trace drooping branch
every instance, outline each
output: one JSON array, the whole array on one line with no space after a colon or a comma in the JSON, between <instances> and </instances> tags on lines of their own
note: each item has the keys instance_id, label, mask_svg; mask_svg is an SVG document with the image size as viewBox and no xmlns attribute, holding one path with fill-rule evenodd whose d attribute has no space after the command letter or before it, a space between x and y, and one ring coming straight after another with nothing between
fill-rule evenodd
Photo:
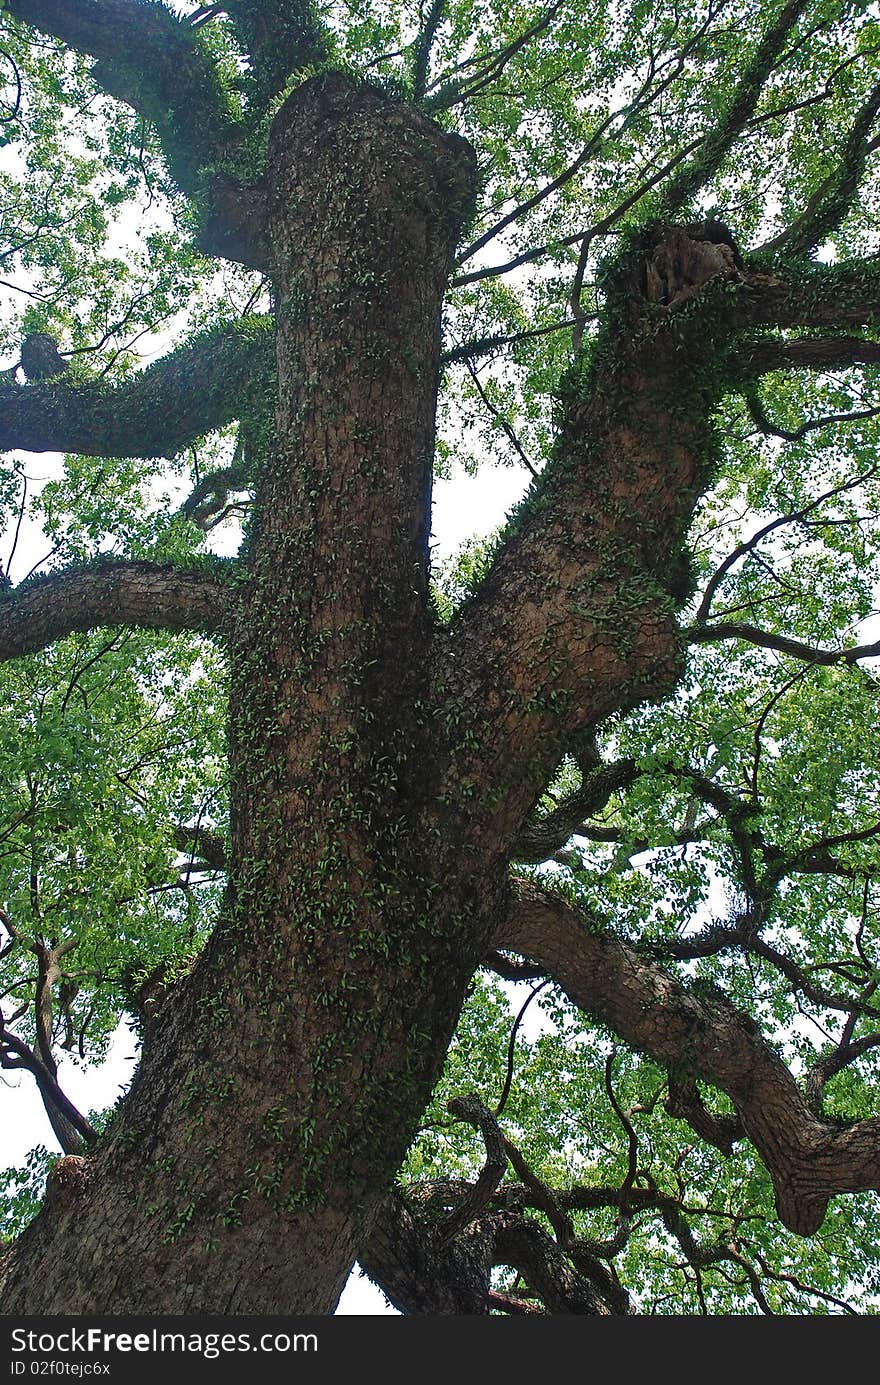
<instances>
[{"instance_id":1,"label":"drooping branch","mask_svg":"<svg viewBox=\"0 0 880 1385\"><path fill-rule=\"evenodd\" d=\"M0 1013L0 1066L6 1070L23 1069L31 1073L37 1084L48 1118L64 1152L70 1154L78 1154L85 1145L92 1143L97 1139L97 1133L91 1124L68 1099L60 1087L55 1074L34 1050L9 1029Z\"/></svg>"},{"instance_id":2,"label":"drooping branch","mask_svg":"<svg viewBox=\"0 0 880 1385\"><path fill-rule=\"evenodd\" d=\"M94 78L111 95L129 105L156 126L172 175L186 193L198 193L203 169L221 163L237 145L243 131L233 105L218 76L218 70L197 30L160 2L137 0L7 0L7 14L61 40L77 52L96 58Z\"/></svg>"},{"instance_id":3,"label":"drooping branch","mask_svg":"<svg viewBox=\"0 0 880 1385\"><path fill-rule=\"evenodd\" d=\"M111 387L97 382L74 384L65 381L20 385L6 375L0 379L0 450L61 451L90 456L150 458L172 457L197 438L236 419L253 406L254 396L265 390L271 365L272 335L268 319L256 316L203 336L171 352L132 379Z\"/></svg>"},{"instance_id":4,"label":"drooping branch","mask_svg":"<svg viewBox=\"0 0 880 1385\"><path fill-rule=\"evenodd\" d=\"M532 882L516 881L510 913L495 939L496 946L521 952L545 966L575 1004L616 1032L627 1043L677 1072L706 1082L728 1093L747 1135L766 1164L773 1181L778 1213L784 1224L801 1235L813 1234L821 1224L830 1198L839 1193L880 1189L880 1120L868 1119L843 1127L829 1125L815 1115L788 1069L765 1041L753 1019L736 1010L719 995L697 996L662 968L640 956L632 947L602 930L600 923Z\"/></svg>"},{"instance_id":5,"label":"drooping branch","mask_svg":"<svg viewBox=\"0 0 880 1385\"><path fill-rule=\"evenodd\" d=\"M98 626L124 625L167 630L216 631L222 626L230 605L232 590L211 571L143 561L104 559L90 566L56 572L0 594L0 661L34 652L75 631L87 631Z\"/></svg>"},{"instance_id":6,"label":"drooping branch","mask_svg":"<svg viewBox=\"0 0 880 1385\"><path fill-rule=\"evenodd\" d=\"M826 490L798 509L776 517L734 548L722 561L707 583L694 619L692 630L702 627L707 620L714 597L726 574L743 558L755 551L764 538L785 525L800 522L827 501L851 491L876 475L877 467L875 463L864 473Z\"/></svg>"}]
</instances>

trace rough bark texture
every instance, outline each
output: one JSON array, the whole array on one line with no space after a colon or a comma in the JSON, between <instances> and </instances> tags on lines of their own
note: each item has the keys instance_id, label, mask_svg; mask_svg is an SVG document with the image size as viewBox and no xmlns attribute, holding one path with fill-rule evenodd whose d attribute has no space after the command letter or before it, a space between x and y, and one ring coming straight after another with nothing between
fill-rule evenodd
<instances>
[{"instance_id":1,"label":"rough bark texture","mask_svg":"<svg viewBox=\"0 0 880 1385\"><path fill-rule=\"evenodd\" d=\"M681 662L668 574L705 475L708 412L714 397L695 346L697 331L664 316L646 330L639 317L645 287L627 283L630 317L588 374L569 379L558 455L479 595L450 631L435 632L427 598L427 555L440 307L458 226L473 186L472 151L408 107L336 74L304 84L278 113L270 141L264 233L273 265L277 302L276 446L262 461L246 579L227 601L224 624L231 668L232 836L226 914L192 973L153 1015L133 1091L109 1137L7 1257L6 1311L329 1312L402 1158L435 1081L472 971L487 950L506 907L506 861L567 737L674 684ZM576 1312L601 1311L595 1293L531 1227L497 1227L508 1256ZM87 621L124 613L140 585L99 587ZM89 1229L61 1256L74 1222ZM681 236L673 262L688 279Z\"/></svg>"},{"instance_id":2,"label":"rough bark texture","mask_svg":"<svg viewBox=\"0 0 880 1385\"><path fill-rule=\"evenodd\" d=\"M38 384L20 384L8 376L0 377L0 448L40 452L62 450L88 456L171 457L203 435L240 417L255 387L271 365L271 331L267 320L251 317L167 355L157 365L112 388L95 381L73 382L64 378Z\"/></svg>"},{"instance_id":3,"label":"rough bark texture","mask_svg":"<svg viewBox=\"0 0 880 1385\"><path fill-rule=\"evenodd\" d=\"M190 570L145 561L105 560L90 568L50 575L14 590L0 590L0 660L43 649L49 642L74 631L87 631L98 626L130 624L159 629L216 631L223 624L230 599L229 589L210 571Z\"/></svg>"},{"instance_id":4,"label":"rough bark texture","mask_svg":"<svg viewBox=\"0 0 880 1385\"><path fill-rule=\"evenodd\" d=\"M126 1113L95 1161L81 1257L54 1257L50 1243L65 1232L65 1216L84 1217L86 1191L22 1238L6 1292L7 1310L34 1305L33 1290L70 1311L330 1311L379 1197L386 1189L430 1092L471 971L492 928L492 885L465 881L461 898L441 886L448 856L425 870L432 724L422 703L430 629L426 599L427 545L440 303L459 218L470 191L474 163L467 147L404 107L340 78L308 84L279 115L271 148L276 196L270 222L278 295L278 453L265 461L247 583L231 623L233 824L228 915L196 969L154 1021Z\"/></svg>"}]
</instances>

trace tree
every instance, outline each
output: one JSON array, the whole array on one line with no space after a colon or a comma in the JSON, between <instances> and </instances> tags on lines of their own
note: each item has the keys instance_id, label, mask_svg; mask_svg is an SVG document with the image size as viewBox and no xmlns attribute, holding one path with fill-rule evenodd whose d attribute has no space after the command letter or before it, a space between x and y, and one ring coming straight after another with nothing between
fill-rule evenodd
<instances>
[{"instance_id":1,"label":"tree","mask_svg":"<svg viewBox=\"0 0 880 1385\"><path fill-rule=\"evenodd\" d=\"M405 1313L870 1312L880 1155L870 1096L878 1046L876 690L869 616L875 604L880 271L875 232L879 25L866 2L472 5L235 0L198 7L147 0L5 0L2 23L16 177L4 183L5 262L21 270L0 397L0 445L10 454L2 499L15 537L29 503L20 451L66 453L65 472L35 502L53 550L43 569L0 592L4 719L2 1064L34 1074L61 1147L41 1212L4 1251L4 1312L330 1313L355 1257ZM525 500L500 533L437 573L430 563L432 469L488 451L535 473ZM144 1045L130 1093L107 1118L87 1120L57 1083L57 1045L97 1054L123 1011L137 1014ZM500 980L541 990L545 1031L518 1038ZM116 223L134 206L146 217L139 251L120 257ZM244 512L241 551L219 558L208 542ZM175 344L143 369L134 344L162 328Z\"/></svg>"}]
</instances>

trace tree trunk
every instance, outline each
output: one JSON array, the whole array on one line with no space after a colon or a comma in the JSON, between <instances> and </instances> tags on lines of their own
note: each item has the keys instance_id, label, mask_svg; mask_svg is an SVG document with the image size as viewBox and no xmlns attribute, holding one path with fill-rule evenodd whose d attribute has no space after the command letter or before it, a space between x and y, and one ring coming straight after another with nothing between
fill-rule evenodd
<instances>
[{"instance_id":1,"label":"tree trunk","mask_svg":"<svg viewBox=\"0 0 880 1385\"><path fill-rule=\"evenodd\" d=\"M450 826L433 807L441 759L424 696L430 662L427 554L441 300L451 253L475 176L470 148L404 105L334 74L301 87L276 119L270 146L267 236L274 264L278 322L276 444L262 460L259 509L250 539L249 574L229 622L232 825L228 898L224 918L190 976L174 988L151 1022L131 1095L95 1157L68 1166L41 1215L9 1255L4 1312L329 1313L427 1102L473 969L493 928L498 876L455 883Z\"/></svg>"},{"instance_id":2,"label":"tree trunk","mask_svg":"<svg viewBox=\"0 0 880 1385\"><path fill-rule=\"evenodd\" d=\"M227 907L206 951L153 1017L131 1096L95 1155L67 1166L43 1213L6 1257L6 1312L323 1313L331 1311L429 1100L470 979L505 913L510 850L567 737L676 683L681 653L670 588L687 516L703 484L714 383L694 339L706 326L646 312L639 255L621 292L613 334L591 367L579 361L564 390L561 445L460 628L436 630L428 599L428 545L441 303L452 251L476 178L472 150L408 106L335 73L303 84L278 113L270 137L267 176L253 213L273 268L277 328L275 430L261 461L246 577L224 618L230 668L231 834ZM253 421L266 415L267 401L253 400Z\"/></svg>"}]
</instances>

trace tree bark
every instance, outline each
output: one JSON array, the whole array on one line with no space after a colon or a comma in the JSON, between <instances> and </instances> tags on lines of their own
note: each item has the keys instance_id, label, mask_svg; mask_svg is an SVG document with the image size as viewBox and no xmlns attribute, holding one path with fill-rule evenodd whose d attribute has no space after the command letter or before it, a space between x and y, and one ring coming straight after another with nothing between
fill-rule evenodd
<instances>
[{"instance_id":1,"label":"tree bark","mask_svg":"<svg viewBox=\"0 0 880 1385\"><path fill-rule=\"evenodd\" d=\"M103 1146L17 1243L6 1266L5 1312L330 1313L435 1082L469 978L493 927L493 890L484 884L445 889L450 852L430 811L434 729L423 701L431 628L427 600L427 552L441 301L454 243L475 175L472 151L409 108L335 74L303 85L277 116L270 146L268 233L278 301L277 451L264 459L248 573L230 614L232 830L226 915L190 976L173 991L152 1021L131 1095Z\"/></svg>"}]
</instances>

